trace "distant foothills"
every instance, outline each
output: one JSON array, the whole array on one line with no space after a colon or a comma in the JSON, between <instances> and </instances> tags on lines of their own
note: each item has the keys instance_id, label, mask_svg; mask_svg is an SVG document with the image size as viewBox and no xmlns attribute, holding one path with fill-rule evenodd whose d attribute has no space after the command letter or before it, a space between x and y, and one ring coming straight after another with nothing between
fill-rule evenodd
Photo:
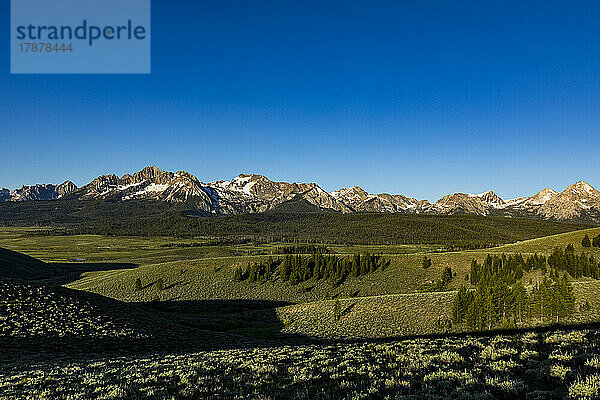
<instances>
[{"instance_id":1,"label":"distant foothills","mask_svg":"<svg viewBox=\"0 0 600 400\"><path fill-rule=\"evenodd\" d=\"M303 199L320 209L344 213L367 212L424 214L442 215L469 214L489 216L528 217L566 221L583 221L600 224L600 192L583 181L577 182L560 192L547 188L532 196L505 200L491 191L480 194L457 193L443 197L433 204L426 200L420 200L402 195L370 194L358 186L327 192L315 183L300 183L274 182L263 176L242 174L230 181L201 182L191 174L181 171L175 173L163 171L153 165L133 174L120 177L113 174L100 176L79 189L71 180L58 185L44 184L23 187L11 191L7 189L0 190L0 202L48 201L65 199L126 201L136 199L144 199L176 203L185 203L200 213L216 215L226 215L263 212L270 210L284 202L294 199Z\"/></svg>"}]
</instances>

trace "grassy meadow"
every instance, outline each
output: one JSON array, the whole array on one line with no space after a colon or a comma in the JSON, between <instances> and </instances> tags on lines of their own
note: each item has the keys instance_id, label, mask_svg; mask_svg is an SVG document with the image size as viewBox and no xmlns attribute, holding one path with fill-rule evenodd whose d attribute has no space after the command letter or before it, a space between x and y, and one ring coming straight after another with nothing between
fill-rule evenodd
<instances>
[{"instance_id":1,"label":"grassy meadow","mask_svg":"<svg viewBox=\"0 0 600 400\"><path fill-rule=\"evenodd\" d=\"M64 285L68 288L90 292L125 302L146 304L176 310L202 326L208 316L238 320L244 311L243 319L252 319L250 326L246 323L224 324L234 332L253 335L264 326L268 332L322 338L380 338L465 331L461 325L447 326L455 288L470 284L466 279L472 258L481 261L490 253L550 254L554 248L574 244L577 251L583 250L580 242L585 234L594 236L600 233L600 227L523 241L487 249L444 252L442 246L423 245L367 246L326 245L330 252L341 255L367 251L382 254L390 261L387 267L359 277L350 277L337 286L325 281L307 280L296 285L273 278L263 282L239 281L234 278L235 269L259 260L274 257L283 244L202 245L204 239L176 239L165 237L140 238L87 235L46 236L37 234L35 229L5 228L0 231L1 245L47 261L83 260L87 262L128 263L138 267L83 272L74 276ZM578 300L572 322L589 322L600 318L600 285L587 277L572 283ZM447 266L455 273L447 291L421 293L423 287L439 278ZM530 271L524 276L523 282L535 284L544 278L540 271ZM424 270L420 262L426 254L432 261L432 266ZM579 314L579 307L586 299L593 308ZM591 247L584 250L600 259L600 249ZM334 315L334 307L341 307L341 316ZM251 310L257 308L271 310L267 313Z\"/></svg>"},{"instance_id":2,"label":"grassy meadow","mask_svg":"<svg viewBox=\"0 0 600 400\"><path fill-rule=\"evenodd\" d=\"M277 253L277 248L289 245L283 243L219 245L214 245L214 240L206 237L190 239L157 236L151 237L130 236L78 235L45 235L45 228L0 227L0 247L20 252L47 262L72 262L76 260L91 262L131 263L140 265L155 264L172 261L247 256L257 256ZM351 254L363 251L381 254L405 254L441 251L445 247L441 245L375 245L357 246L327 245L333 252Z\"/></svg>"}]
</instances>

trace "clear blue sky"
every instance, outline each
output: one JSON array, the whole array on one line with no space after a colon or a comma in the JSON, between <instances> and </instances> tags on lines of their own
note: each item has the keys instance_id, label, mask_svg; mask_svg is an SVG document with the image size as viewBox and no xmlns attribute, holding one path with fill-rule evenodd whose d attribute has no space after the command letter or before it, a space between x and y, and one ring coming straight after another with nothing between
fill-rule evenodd
<instances>
[{"instance_id":1,"label":"clear blue sky","mask_svg":"<svg viewBox=\"0 0 600 400\"><path fill-rule=\"evenodd\" d=\"M317 181L326 191L356 184L371 192L399 193L432 200L457 191L477 193L491 188L505 198L534 192L547 186L561 190L580 178L600 188L600 4L596 1L513 1L389 1L256 1L152 0L152 75L9 75L9 1L1 2L0 19L4 40L0 41L0 116L0 186L14 188L22 184L57 183L70 179L81 186L100 174L133 172L153 163L166 170L187 170L203 181L231 178L242 172L263 174L275 180Z\"/></svg>"}]
</instances>

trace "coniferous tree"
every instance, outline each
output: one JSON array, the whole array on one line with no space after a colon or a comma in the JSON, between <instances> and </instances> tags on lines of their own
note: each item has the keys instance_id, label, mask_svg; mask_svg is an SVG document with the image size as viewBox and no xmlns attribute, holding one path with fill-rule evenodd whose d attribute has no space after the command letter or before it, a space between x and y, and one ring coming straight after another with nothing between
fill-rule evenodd
<instances>
[{"instance_id":1,"label":"coniferous tree","mask_svg":"<svg viewBox=\"0 0 600 400\"><path fill-rule=\"evenodd\" d=\"M558 292L558 296L562 299L561 303L561 307L557 313L557 323L562 318L568 317L574 312L575 306L575 298L572 285L565 274L563 274L562 278L556 283Z\"/></svg>"},{"instance_id":2,"label":"coniferous tree","mask_svg":"<svg viewBox=\"0 0 600 400\"><path fill-rule=\"evenodd\" d=\"M422 268L424 269L428 269L432 264L432 260L426 256L425 256L422 261Z\"/></svg>"},{"instance_id":3,"label":"coniferous tree","mask_svg":"<svg viewBox=\"0 0 600 400\"><path fill-rule=\"evenodd\" d=\"M333 311L335 319L339 321L339 320L341 317L342 312L342 308L339 300L336 299L334 303L334 307Z\"/></svg>"},{"instance_id":4,"label":"coniferous tree","mask_svg":"<svg viewBox=\"0 0 600 400\"><path fill-rule=\"evenodd\" d=\"M470 280L472 285L474 285L478 283L479 279L479 267L477 262L474 258L471 263L471 267L469 275L470 275Z\"/></svg>"},{"instance_id":5,"label":"coniferous tree","mask_svg":"<svg viewBox=\"0 0 600 400\"><path fill-rule=\"evenodd\" d=\"M529 307L529 297L525 288L521 281L517 281L513 286L511 292L511 303L512 307L511 310L516 320L522 323L527 316L527 311Z\"/></svg>"},{"instance_id":6,"label":"coniferous tree","mask_svg":"<svg viewBox=\"0 0 600 400\"><path fill-rule=\"evenodd\" d=\"M583 247L587 248L591 247L591 241L588 235L586 234L582 240L581 244L582 244Z\"/></svg>"},{"instance_id":7,"label":"coniferous tree","mask_svg":"<svg viewBox=\"0 0 600 400\"><path fill-rule=\"evenodd\" d=\"M244 278L244 273L242 268L240 267L236 267L234 273L234 279L238 281L242 281Z\"/></svg>"},{"instance_id":8,"label":"coniferous tree","mask_svg":"<svg viewBox=\"0 0 600 400\"><path fill-rule=\"evenodd\" d=\"M445 267L442 273L441 282L442 282L442 286L446 287L452 280L453 278L453 274L451 268L452 267Z\"/></svg>"},{"instance_id":9,"label":"coniferous tree","mask_svg":"<svg viewBox=\"0 0 600 400\"><path fill-rule=\"evenodd\" d=\"M310 280L327 280L335 286L340 285L348 276L357 277L383 269L385 265L389 265L389 261L385 261L382 256L369 254L357 254L351 257L346 257L334 255L325 255L318 250L308 256L301 254L286 254L283 259L268 259L253 263L249 263L244 271L234 270L234 278L238 280L248 279L252 282L263 282L274 279L277 275L281 281L287 281L294 285Z\"/></svg>"},{"instance_id":10,"label":"coniferous tree","mask_svg":"<svg viewBox=\"0 0 600 400\"><path fill-rule=\"evenodd\" d=\"M472 285L476 284L475 289L469 290L463 287L458 290L452 305L452 320L456 323L464 322L472 329L479 330L497 327L513 328L532 317L544 322L559 322L570 316L574 310L575 298L567 273L558 273L565 270L573 276L587 276L597 278L599 266L595 259L584 254L577 255L572 245L563 250L557 248L549 258L535 254L526 259L520 255L488 255L482 263L473 259L469 275ZM525 271L544 268L550 263L549 275L533 287L530 294L521 281ZM445 272L444 276L452 275Z\"/></svg>"},{"instance_id":11,"label":"coniferous tree","mask_svg":"<svg viewBox=\"0 0 600 400\"><path fill-rule=\"evenodd\" d=\"M469 306L472 301L472 297L473 295L472 291L467 290L466 286L461 286L458 291L453 301L452 314L452 322L459 323L465 321L469 310Z\"/></svg>"}]
</instances>

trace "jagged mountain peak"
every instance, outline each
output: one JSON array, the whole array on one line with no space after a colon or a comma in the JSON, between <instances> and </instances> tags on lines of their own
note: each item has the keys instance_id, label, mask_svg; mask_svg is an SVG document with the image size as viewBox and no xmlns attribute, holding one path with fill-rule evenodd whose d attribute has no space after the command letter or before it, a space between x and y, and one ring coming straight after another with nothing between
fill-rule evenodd
<instances>
[{"instance_id":1,"label":"jagged mountain peak","mask_svg":"<svg viewBox=\"0 0 600 400\"><path fill-rule=\"evenodd\" d=\"M69 180L67 180L61 184L57 185L55 189L57 196L57 198L60 198L70 194L76 191L78 188L74 183Z\"/></svg>"},{"instance_id":2,"label":"jagged mountain peak","mask_svg":"<svg viewBox=\"0 0 600 400\"><path fill-rule=\"evenodd\" d=\"M166 171L161 170L158 166L154 165L150 165L152 166L147 166L143 168L140 172L153 173L162 173Z\"/></svg>"},{"instance_id":3,"label":"jagged mountain peak","mask_svg":"<svg viewBox=\"0 0 600 400\"><path fill-rule=\"evenodd\" d=\"M6 188L2 188L1 190L0 188L0 202L6 201L10 200L11 196L10 190Z\"/></svg>"},{"instance_id":4,"label":"jagged mountain peak","mask_svg":"<svg viewBox=\"0 0 600 400\"><path fill-rule=\"evenodd\" d=\"M230 181L217 181L209 183L209 186L214 186L224 190L236 192L250 196L254 194L252 191L252 187L258 182L270 182L267 178L261 175L249 174L240 174L234 178Z\"/></svg>"},{"instance_id":5,"label":"jagged mountain peak","mask_svg":"<svg viewBox=\"0 0 600 400\"><path fill-rule=\"evenodd\" d=\"M584 181L579 181L574 184L568 187L565 191L565 192L569 192L579 194L596 196L600 195L600 192Z\"/></svg>"},{"instance_id":6,"label":"jagged mountain peak","mask_svg":"<svg viewBox=\"0 0 600 400\"><path fill-rule=\"evenodd\" d=\"M522 197L511 199L506 201L506 205L510 207L522 208L527 207L533 207L540 206L544 204L559 194L559 193L554 190L549 188L546 188L532 196L528 197Z\"/></svg>"},{"instance_id":7,"label":"jagged mountain peak","mask_svg":"<svg viewBox=\"0 0 600 400\"><path fill-rule=\"evenodd\" d=\"M451 195L447 195L438 200L434 205L436 212L446 214L465 214L488 215L490 206L478 195L474 195L462 193L456 193Z\"/></svg>"},{"instance_id":8,"label":"jagged mountain peak","mask_svg":"<svg viewBox=\"0 0 600 400\"><path fill-rule=\"evenodd\" d=\"M494 192L492 190L488 190L488 191L478 195L475 195L480 198L485 202L490 205L496 208L502 208L506 203L503 199Z\"/></svg>"},{"instance_id":9,"label":"jagged mountain peak","mask_svg":"<svg viewBox=\"0 0 600 400\"><path fill-rule=\"evenodd\" d=\"M93 186L99 188L107 184L116 184L119 180L120 179L117 175L113 174L108 174L106 175L101 175L96 178L90 182L87 186Z\"/></svg>"},{"instance_id":10,"label":"jagged mountain peak","mask_svg":"<svg viewBox=\"0 0 600 400\"><path fill-rule=\"evenodd\" d=\"M132 175L131 183L139 183L147 180L148 181L158 184L165 184L172 180L175 174L171 172L167 172L160 169L156 165L146 167Z\"/></svg>"},{"instance_id":11,"label":"jagged mountain peak","mask_svg":"<svg viewBox=\"0 0 600 400\"><path fill-rule=\"evenodd\" d=\"M539 214L547 218L551 218L561 220L565 220L581 218L596 222L600 221L600 193L590 185L583 181L580 181L568 187L562 192L555 195L540 207Z\"/></svg>"},{"instance_id":12,"label":"jagged mountain peak","mask_svg":"<svg viewBox=\"0 0 600 400\"><path fill-rule=\"evenodd\" d=\"M229 181L217 181L209 183L208 186L215 190L215 194L236 204L247 203L241 208L262 211L272 208L281 203L292 199L298 196L319 207L332 209L338 211L349 212L350 210L342 204L330 194L326 192L315 183L299 183L295 182L291 183L273 181L262 175L254 174L241 174Z\"/></svg>"},{"instance_id":13,"label":"jagged mountain peak","mask_svg":"<svg viewBox=\"0 0 600 400\"><path fill-rule=\"evenodd\" d=\"M343 188L329 193L333 196L337 198L347 198L352 197L364 200L374 195L372 195L360 187L358 186L354 186L350 188Z\"/></svg>"},{"instance_id":14,"label":"jagged mountain peak","mask_svg":"<svg viewBox=\"0 0 600 400\"><path fill-rule=\"evenodd\" d=\"M59 199L72 193L77 190L77 186L70 181L66 181L60 185L46 184L37 184L29 186L23 185L19 188L11 192L6 191L4 190L0 192L0 201L28 201L51 200Z\"/></svg>"},{"instance_id":15,"label":"jagged mountain peak","mask_svg":"<svg viewBox=\"0 0 600 400\"><path fill-rule=\"evenodd\" d=\"M252 174L240 173L240 174L231 180L230 182L235 182L238 184L256 182L261 182L282 183L273 181L264 175L258 174Z\"/></svg>"},{"instance_id":16,"label":"jagged mountain peak","mask_svg":"<svg viewBox=\"0 0 600 400\"><path fill-rule=\"evenodd\" d=\"M371 194L358 186L354 186L350 188L345 188L329 193L334 197L353 211L378 212L388 212L395 213L399 212L412 213L424 213L431 212L431 204L425 200L419 200L401 195L392 195L387 193Z\"/></svg>"},{"instance_id":17,"label":"jagged mountain peak","mask_svg":"<svg viewBox=\"0 0 600 400\"><path fill-rule=\"evenodd\" d=\"M252 174L240 173L235 179L239 178L240 179L249 179L247 178L254 179L269 179L265 176L260 174Z\"/></svg>"},{"instance_id":18,"label":"jagged mountain peak","mask_svg":"<svg viewBox=\"0 0 600 400\"><path fill-rule=\"evenodd\" d=\"M559 193L554 190L549 188L544 189L533 196L529 198L530 205L531 204L544 204L559 194Z\"/></svg>"},{"instance_id":19,"label":"jagged mountain peak","mask_svg":"<svg viewBox=\"0 0 600 400\"><path fill-rule=\"evenodd\" d=\"M189 202L198 210L205 212L215 212L209 195L194 175L181 171L176 173L164 171L154 165L146 167L132 175L126 173L120 178L113 174L100 176L77 192L79 197L84 199L95 198L110 198L122 200L143 199L159 200L173 202Z\"/></svg>"},{"instance_id":20,"label":"jagged mountain peak","mask_svg":"<svg viewBox=\"0 0 600 400\"><path fill-rule=\"evenodd\" d=\"M539 192L538 191L538 195L540 194L542 195L555 194L559 193L554 190L550 188L546 188Z\"/></svg>"},{"instance_id":21,"label":"jagged mountain peak","mask_svg":"<svg viewBox=\"0 0 600 400\"><path fill-rule=\"evenodd\" d=\"M519 216L535 216L560 220L571 220L578 219L583 221L600 222L600 192L584 181L576 182L560 193L547 188L530 197L522 197L505 201L492 190L477 194L456 193L442 197L433 205L426 200L419 200L399 194L372 194L358 186L347 187L327 193L316 183L279 182L271 180L264 175L243 173L228 181L222 180L204 184L193 175L185 171L171 172L165 171L154 165L143 168L137 172L119 177L114 174L101 175L88 184L80 188L68 180L58 185L42 185L24 186L12 191L5 189L0 190L0 201L54 200L66 197L80 199L102 199L121 200L146 199L179 203L184 202L198 211L215 214L235 214L268 211L287 201L305 201L321 209L326 209L341 212L371 212L492 215Z\"/></svg>"}]
</instances>

